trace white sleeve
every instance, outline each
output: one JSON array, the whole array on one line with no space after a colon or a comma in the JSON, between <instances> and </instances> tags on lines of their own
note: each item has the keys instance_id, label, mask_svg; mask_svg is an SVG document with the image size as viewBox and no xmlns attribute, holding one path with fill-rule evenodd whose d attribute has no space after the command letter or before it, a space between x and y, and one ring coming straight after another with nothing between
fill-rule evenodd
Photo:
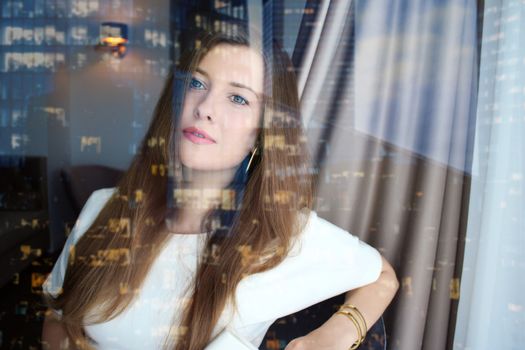
<instances>
[{"instance_id":1,"label":"white sleeve","mask_svg":"<svg viewBox=\"0 0 525 350\"><path fill-rule=\"evenodd\" d=\"M248 276L241 281L237 289L237 299L240 306L237 322L238 326L271 320L288 315L345 292L371 283L377 280L382 270L382 261L380 253L374 248L347 231L319 217L312 211L309 215L305 228L290 253L283 262L270 270Z\"/></svg>"},{"instance_id":2,"label":"white sleeve","mask_svg":"<svg viewBox=\"0 0 525 350\"><path fill-rule=\"evenodd\" d=\"M60 293L68 264L68 258L71 250L83 234L89 227L95 219L105 203L110 197L112 193L115 189L113 188L96 190L91 194L81 211L77 220L63 247L62 251L57 260L51 272L47 277L42 286L43 290L47 293L55 297ZM61 310L52 310L59 315L61 315Z\"/></svg>"},{"instance_id":3,"label":"white sleeve","mask_svg":"<svg viewBox=\"0 0 525 350\"><path fill-rule=\"evenodd\" d=\"M318 216L315 212L311 212L310 220L306 229L303 246L305 250L304 255L310 270L307 274L317 277L320 285L325 284L338 292L343 292L375 282L379 278L382 268L382 259L380 253L373 247L347 231Z\"/></svg>"}]
</instances>

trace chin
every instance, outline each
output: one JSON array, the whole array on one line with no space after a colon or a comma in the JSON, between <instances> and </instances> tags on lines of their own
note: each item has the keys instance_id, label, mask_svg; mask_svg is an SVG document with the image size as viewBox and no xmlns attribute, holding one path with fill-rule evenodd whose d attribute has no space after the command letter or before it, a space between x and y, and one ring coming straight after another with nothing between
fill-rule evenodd
<instances>
[{"instance_id":1,"label":"chin","mask_svg":"<svg viewBox=\"0 0 525 350\"><path fill-rule=\"evenodd\" d=\"M231 164L213 162L215 161L208 159L202 159L202 158L198 160L192 157L191 159L186 159L183 157L181 157L181 161L182 165L193 170L206 171L226 171L231 170L239 165L241 163L230 165Z\"/></svg>"},{"instance_id":2,"label":"chin","mask_svg":"<svg viewBox=\"0 0 525 350\"><path fill-rule=\"evenodd\" d=\"M182 165L187 168L194 170L204 171L208 171L221 170L216 168L215 168L213 164L209 164L212 163L206 159L202 159L202 158L198 160L194 158L186 159L182 157L181 160Z\"/></svg>"},{"instance_id":3,"label":"chin","mask_svg":"<svg viewBox=\"0 0 525 350\"><path fill-rule=\"evenodd\" d=\"M194 170L206 171L207 170L212 170L214 169L210 169L209 165L203 164L200 162L196 162L193 160L185 161L187 160L181 159L181 162L184 167Z\"/></svg>"}]
</instances>

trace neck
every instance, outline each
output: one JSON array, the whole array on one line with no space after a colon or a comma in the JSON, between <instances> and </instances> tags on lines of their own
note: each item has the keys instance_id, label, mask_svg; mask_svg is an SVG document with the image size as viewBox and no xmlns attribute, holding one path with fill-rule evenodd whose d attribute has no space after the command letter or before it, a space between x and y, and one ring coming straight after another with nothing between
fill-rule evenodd
<instances>
[{"instance_id":1,"label":"neck","mask_svg":"<svg viewBox=\"0 0 525 350\"><path fill-rule=\"evenodd\" d=\"M176 214L169 217L167 222L169 231L177 233L199 233L203 231L201 226L206 215L212 210L222 204L224 198L228 198L223 193L226 187L232 180L236 169L232 169L217 171L203 171L187 168L183 166L183 180L180 187L175 192Z\"/></svg>"}]
</instances>

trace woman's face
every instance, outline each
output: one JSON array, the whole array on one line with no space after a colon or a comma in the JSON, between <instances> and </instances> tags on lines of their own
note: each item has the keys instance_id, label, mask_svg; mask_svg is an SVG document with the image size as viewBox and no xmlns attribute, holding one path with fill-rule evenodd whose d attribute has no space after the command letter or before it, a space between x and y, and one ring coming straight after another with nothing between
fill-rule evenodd
<instances>
[{"instance_id":1,"label":"woman's face","mask_svg":"<svg viewBox=\"0 0 525 350\"><path fill-rule=\"evenodd\" d=\"M249 47L224 44L219 44L210 50L203 58L194 72L186 91L180 122L180 126L177 130L180 142L180 158L183 165L196 170L234 170L247 155L254 146L261 117L264 68L261 55Z\"/></svg>"}]
</instances>

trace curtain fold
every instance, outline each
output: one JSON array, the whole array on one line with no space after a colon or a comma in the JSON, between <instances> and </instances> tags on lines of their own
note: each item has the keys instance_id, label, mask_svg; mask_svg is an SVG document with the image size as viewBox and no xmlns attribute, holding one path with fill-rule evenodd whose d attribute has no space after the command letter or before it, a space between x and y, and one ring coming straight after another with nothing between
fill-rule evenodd
<instances>
[{"instance_id":1,"label":"curtain fold","mask_svg":"<svg viewBox=\"0 0 525 350\"><path fill-rule=\"evenodd\" d=\"M490 0L485 2L480 71L480 84L477 116L472 185L468 218L467 242L464 260L460 302L453 349L521 349L525 341L525 292L525 207L523 197L523 178L525 171L524 143L523 138L525 134L524 100L525 69L523 65L525 54L525 4L519 1L505 0Z\"/></svg>"},{"instance_id":2,"label":"curtain fold","mask_svg":"<svg viewBox=\"0 0 525 350\"><path fill-rule=\"evenodd\" d=\"M378 249L393 266L401 283L401 288L384 315L389 349L443 349L452 343L460 285L462 256L464 249L466 226L465 214L469 199L470 174L477 87L477 3L470 1L412 2L373 0L352 2L330 1L311 67L305 67L306 78L301 103L308 120L306 127L310 148L319 171L316 210L320 215L351 232ZM331 31L331 26L340 23L340 18L344 18L339 31Z\"/></svg>"}]
</instances>

